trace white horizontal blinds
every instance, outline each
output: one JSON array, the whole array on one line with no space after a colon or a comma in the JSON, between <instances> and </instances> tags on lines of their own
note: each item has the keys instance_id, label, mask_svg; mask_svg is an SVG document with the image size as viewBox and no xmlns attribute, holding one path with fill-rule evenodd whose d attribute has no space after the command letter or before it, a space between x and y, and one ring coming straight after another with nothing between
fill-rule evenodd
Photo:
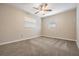
<instances>
[{"instance_id":1,"label":"white horizontal blinds","mask_svg":"<svg viewBox=\"0 0 79 59\"><path fill-rule=\"evenodd\" d=\"M24 27L35 28L36 26L36 20L32 18L25 18L24 21Z\"/></svg>"},{"instance_id":2,"label":"white horizontal blinds","mask_svg":"<svg viewBox=\"0 0 79 59\"><path fill-rule=\"evenodd\" d=\"M56 27L57 26L55 21L54 20L52 21L49 20L47 23L47 25L49 29L52 28Z\"/></svg>"},{"instance_id":3,"label":"white horizontal blinds","mask_svg":"<svg viewBox=\"0 0 79 59\"><path fill-rule=\"evenodd\" d=\"M51 28L56 27L56 23L55 22L51 22L50 24L49 22L49 27Z\"/></svg>"}]
</instances>

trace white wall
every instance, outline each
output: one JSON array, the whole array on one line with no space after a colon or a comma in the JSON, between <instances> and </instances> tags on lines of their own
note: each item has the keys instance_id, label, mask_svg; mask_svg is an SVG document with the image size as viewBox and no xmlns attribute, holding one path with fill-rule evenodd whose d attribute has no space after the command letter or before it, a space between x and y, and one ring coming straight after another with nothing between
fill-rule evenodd
<instances>
[{"instance_id":1,"label":"white wall","mask_svg":"<svg viewBox=\"0 0 79 59\"><path fill-rule=\"evenodd\" d=\"M42 21L43 22L42 27L42 35L47 37L56 38L63 39L67 40L76 41L76 9L71 9L73 10L69 10L58 14L47 17L43 18ZM52 21L53 22L56 23L56 27L54 27L50 28L49 25Z\"/></svg>"},{"instance_id":2,"label":"white wall","mask_svg":"<svg viewBox=\"0 0 79 59\"><path fill-rule=\"evenodd\" d=\"M40 32L41 28L40 23L41 25L41 21L39 17L35 16L23 11L11 6L3 4L0 4L0 44L6 43L7 42L18 41L22 39L26 39L40 36ZM24 28L24 18L26 17L31 18L36 20L36 28L35 29L31 28Z\"/></svg>"}]
</instances>

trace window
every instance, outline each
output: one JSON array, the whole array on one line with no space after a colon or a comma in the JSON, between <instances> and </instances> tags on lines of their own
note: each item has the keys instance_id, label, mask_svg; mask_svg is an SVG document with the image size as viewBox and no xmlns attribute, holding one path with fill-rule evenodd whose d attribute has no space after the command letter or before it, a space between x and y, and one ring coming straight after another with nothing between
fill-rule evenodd
<instances>
[{"instance_id":1,"label":"window","mask_svg":"<svg viewBox=\"0 0 79 59\"><path fill-rule=\"evenodd\" d=\"M36 20L31 18L26 18L25 16L24 23L24 27L33 28L37 27L36 26Z\"/></svg>"},{"instance_id":2,"label":"window","mask_svg":"<svg viewBox=\"0 0 79 59\"><path fill-rule=\"evenodd\" d=\"M48 27L50 28L52 28L56 27L56 23L54 22L49 22Z\"/></svg>"},{"instance_id":3,"label":"window","mask_svg":"<svg viewBox=\"0 0 79 59\"><path fill-rule=\"evenodd\" d=\"M52 27L56 27L56 23L50 23L50 25L48 26Z\"/></svg>"}]
</instances>

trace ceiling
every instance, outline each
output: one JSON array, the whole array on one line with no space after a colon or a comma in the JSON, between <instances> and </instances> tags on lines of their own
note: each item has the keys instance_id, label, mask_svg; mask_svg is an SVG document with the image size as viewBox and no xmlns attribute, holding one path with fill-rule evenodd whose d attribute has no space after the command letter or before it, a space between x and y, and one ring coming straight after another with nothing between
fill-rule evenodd
<instances>
[{"instance_id":1,"label":"ceiling","mask_svg":"<svg viewBox=\"0 0 79 59\"><path fill-rule=\"evenodd\" d=\"M76 4L74 3L48 3L48 8L53 10L50 12L46 12L45 15L41 14L42 13L35 14L35 13L37 10L32 7L36 7L41 3L13 3L8 5L12 5L16 7L25 11L36 15L40 17L44 17L57 14L58 13L66 11L72 9L76 8Z\"/></svg>"}]
</instances>

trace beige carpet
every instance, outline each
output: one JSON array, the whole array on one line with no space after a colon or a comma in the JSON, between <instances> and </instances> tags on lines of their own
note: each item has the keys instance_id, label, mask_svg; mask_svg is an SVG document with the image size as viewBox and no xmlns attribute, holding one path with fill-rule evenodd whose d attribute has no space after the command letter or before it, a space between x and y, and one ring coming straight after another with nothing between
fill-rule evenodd
<instances>
[{"instance_id":1,"label":"beige carpet","mask_svg":"<svg viewBox=\"0 0 79 59\"><path fill-rule=\"evenodd\" d=\"M18 42L4 45L0 46L0 55L5 56L78 56L79 55L79 51L77 47L75 42L67 41L66 40L54 39L43 37L39 37L37 38L31 39Z\"/></svg>"}]
</instances>

